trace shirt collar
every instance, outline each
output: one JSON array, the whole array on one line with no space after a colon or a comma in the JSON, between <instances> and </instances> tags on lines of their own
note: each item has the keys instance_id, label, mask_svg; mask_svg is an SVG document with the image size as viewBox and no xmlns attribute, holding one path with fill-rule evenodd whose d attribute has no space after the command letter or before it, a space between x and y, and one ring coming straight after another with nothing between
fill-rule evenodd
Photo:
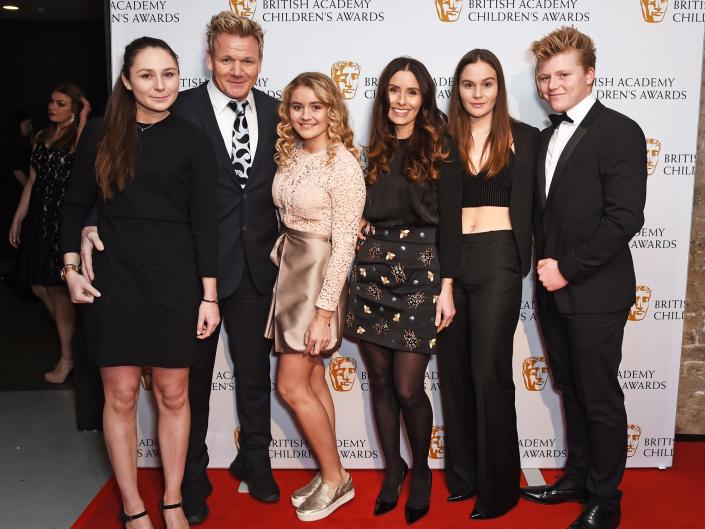
<instances>
[{"instance_id":1,"label":"shirt collar","mask_svg":"<svg viewBox=\"0 0 705 529\"><path fill-rule=\"evenodd\" d=\"M577 127L582 121L585 117L596 101L596 97L592 92L576 105L570 109L566 111L567 115L573 120L573 125Z\"/></svg>"},{"instance_id":2,"label":"shirt collar","mask_svg":"<svg viewBox=\"0 0 705 529\"><path fill-rule=\"evenodd\" d=\"M211 102L215 110L219 113L223 111L227 107L231 100L229 97L219 90L215 84L211 79L207 86L207 91ZM246 98L249 107L253 110L255 109L255 104L253 91L251 89Z\"/></svg>"}]
</instances>

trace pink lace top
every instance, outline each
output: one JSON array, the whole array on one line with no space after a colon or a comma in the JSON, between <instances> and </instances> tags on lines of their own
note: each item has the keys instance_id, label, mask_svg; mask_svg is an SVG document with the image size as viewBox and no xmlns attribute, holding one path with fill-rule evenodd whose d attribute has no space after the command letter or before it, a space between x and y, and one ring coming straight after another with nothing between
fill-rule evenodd
<instances>
[{"instance_id":1,"label":"pink lace top","mask_svg":"<svg viewBox=\"0 0 705 529\"><path fill-rule=\"evenodd\" d=\"M273 200L280 213L283 224L292 229L331 236L332 251L321 290L316 302L316 307L332 311L336 308L349 268L354 256L359 221L362 215L366 194L362 170L357 160L343 145L336 146L334 159L329 165L327 151L309 154L299 146L295 147L287 165L278 169L273 182Z\"/></svg>"}]
</instances>

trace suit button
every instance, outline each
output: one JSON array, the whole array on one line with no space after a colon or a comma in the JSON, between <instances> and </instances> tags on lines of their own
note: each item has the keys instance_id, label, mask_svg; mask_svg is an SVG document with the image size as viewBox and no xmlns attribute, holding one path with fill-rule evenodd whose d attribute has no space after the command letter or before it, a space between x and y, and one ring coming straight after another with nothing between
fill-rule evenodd
<instances>
[{"instance_id":1,"label":"suit button","mask_svg":"<svg viewBox=\"0 0 705 529\"><path fill-rule=\"evenodd\" d=\"M247 226L245 225L244 224L241 228L242 231L247 231Z\"/></svg>"}]
</instances>

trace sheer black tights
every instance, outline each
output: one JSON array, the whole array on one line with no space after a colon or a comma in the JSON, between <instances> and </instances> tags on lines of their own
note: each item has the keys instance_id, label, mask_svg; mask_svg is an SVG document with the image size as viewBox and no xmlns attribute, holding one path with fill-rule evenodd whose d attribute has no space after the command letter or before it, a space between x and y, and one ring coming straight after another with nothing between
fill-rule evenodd
<instances>
[{"instance_id":1,"label":"sheer black tights","mask_svg":"<svg viewBox=\"0 0 705 529\"><path fill-rule=\"evenodd\" d=\"M403 466L400 450L400 410L404 420L413 458L413 469L410 494L408 502L409 507L421 508L428 504L430 485L430 473L427 460L429 448L433 417L432 407L424 388L425 371L430 357L425 354L393 350L368 343L362 343L361 348L368 371L376 427L386 465L385 480L379 496L381 500L390 502L395 500Z\"/></svg>"}]
</instances>

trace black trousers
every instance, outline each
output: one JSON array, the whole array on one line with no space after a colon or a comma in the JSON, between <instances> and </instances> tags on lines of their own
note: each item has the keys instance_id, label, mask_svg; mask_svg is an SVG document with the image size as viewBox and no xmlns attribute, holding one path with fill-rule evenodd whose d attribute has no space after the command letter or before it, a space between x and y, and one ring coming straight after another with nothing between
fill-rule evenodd
<instances>
[{"instance_id":1,"label":"black trousers","mask_svg":"<svg viewBox=\"0 0 705 529\"><path fill-rule=\"evenodd\" d=\"M222 321L228 334L228 344L233 364L238 417L240 425L239 456L252 465L269 462L269 446L271 442L271 417L270 396L271 392L270 361L271 341L263 337L271 299L271 292L262 295L253 284L246 266L240 283L232 295L219 300ZM189 382L189 399L191 410L191 428L184 480L198 481L205 474L209 459L205 440L208 427L210 393L219 331L219 327L210 338L199 343L198 363L191 368Z\"/></svg>"},{"instance_id":2,"label":"black trousers","mask_svg":"<svg viewBox=\"0 0 705 529\"><path fill-rule=\"evenodd\" d=\"M462 274L454 284L454 299L457 313L451 326L439 334L439 353L438 358L442 387L442 400L446 434L445 476L451 494L474 492L478 495L475 510L484 516L499 516L515 505L519 498L520 463L512 370L513 338L518 321L522 292L520 262L512 230L501 231L463 235Z\"/></svg>"},{"instance_id":3,"label":"black trousers","mask_svg":"<svg viewBox=\"0 0 705 529\"><path fill-rule=\"evenodd\" d=\"M622 343L628 310L593 314L559 314L550 297L548 303L539 309L539 318L553 380L562 397L568 454L565 470L567 478L579 485L584 485L592 502L599 503L611 508L618 507L621 496L618 487L623 475L627 456L627 418L624 403L624 396L618 380L618 371L622 355Z\"/></svg>"}]
</instances>

